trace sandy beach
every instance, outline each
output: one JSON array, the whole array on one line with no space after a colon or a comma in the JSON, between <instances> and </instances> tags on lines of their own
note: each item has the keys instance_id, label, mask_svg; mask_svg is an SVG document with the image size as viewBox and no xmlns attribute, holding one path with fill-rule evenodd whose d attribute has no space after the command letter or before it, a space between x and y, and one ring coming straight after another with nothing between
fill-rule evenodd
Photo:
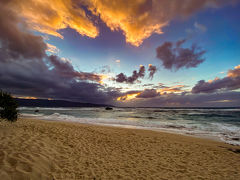
<instances>
[{"instance_id":1,"label":"sandy beach","mask_svg":"<svg viewBox=\"0 0 240 180\"><path fill-rule=\"evenodd\" d=\"M12 179L16 180L29 179L134 179L231 179L235 180L240 178L240 147L209 140L167 133L142 130L129 129L70 123L21 118L16 123L0 122L0 176L2 180Z\"/></svg>"}]
</instances>

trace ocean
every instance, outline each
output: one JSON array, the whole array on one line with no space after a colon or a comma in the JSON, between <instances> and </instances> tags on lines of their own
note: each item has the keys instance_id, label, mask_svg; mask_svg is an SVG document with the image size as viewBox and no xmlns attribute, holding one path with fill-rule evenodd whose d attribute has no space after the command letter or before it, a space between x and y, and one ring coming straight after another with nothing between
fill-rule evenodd
<instances>
[{"instance_id":1,"label":"ocean","mask_svg":"<svg viewBox=\"0 0 240 180\"><path fill-rule=\"evenodd\" d=\"M32 117L44 120L49 120L85 123L89 124L93 124L122 127L129 128L146 129L158 131L164 131L194 136L204 137L223 141L230 144L236 145L240 145L240 108L184 108L183 109L177 108L113 108L113 110L105 110L105 108L42 108L38 107L34 108L22 107L19 110L21 116L28 117ZM38 109L38 113L34 111Z\"/></svg>"}]
</instances>

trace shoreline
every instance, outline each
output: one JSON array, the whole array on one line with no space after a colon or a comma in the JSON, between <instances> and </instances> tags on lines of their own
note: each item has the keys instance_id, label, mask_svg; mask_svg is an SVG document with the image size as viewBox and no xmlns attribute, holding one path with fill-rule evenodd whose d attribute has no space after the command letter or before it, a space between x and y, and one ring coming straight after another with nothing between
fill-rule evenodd
<instances>
[{"instance_id":1,"label":"shoreline","mask_svg":"<svg viewBox=\"0 0 240 180\"><path fill-rule=\"evenodd\" d=\"M35 119L43 121L56 122L73 123L87 125L100 126L107 127L120 128L138 130L144 130L156 132L160 132L173 134L180 135L184 136L197 138L210 140L218 142L220 142L236 146L240 146L240 145L236 144L228 143L221 139L221 137L208 134L204 133L205 132L199 133L193 133L179 130L179 129L156 128L152 127L136 126L132 125L118 124L98 123L94 123L70 121L53 119L44 119L44 118L29 116L23 115L19 117L21 118L34 119Z\"/></svg>"},{"instance_id":2,"label":"shoreline","mask_svg":"<svg viewBox=\"0 0 240 180\"><path fill-rule=\"evenodd\" d=\"M0 121L0 138L1 142L0 151L0 176L4 179L89 179L187 179L236 179L240 177L240 149L239 147L211 140L182 135L163 132L139 129L131 129L88 124L72 123L56 121L48 121L36 119L20 118L17 122L13 123Z\"/></svg>"},{"instance_id":3,"label":"shoreline","mask_svg":"<svg viewBox=\"0 0 240 180\"><path fill-rule=\"evenodd\" d=\"M176 130L170 129L148 127L144 127L129 125L114 124L100 123L90 123L78 122L59 120L53 119L51 120L47 119L35 118L36 120L43 121L59 123L72 123L76 125L80 124L81 125L106 127L113 128L127 129L134 130L140 130L153 132L166 133L170 134L183 136L197 138L202 139L209 140L223 143L228 144L230 144L223 141L216 137L205 135L206 136L202 135L189 134L181 132ZM25 119L35 119L32 117L23 116L20 118ZM236 146L238 145L233 145ZM231 143L230 145L232 145Z\"/></svg>"}]
</instances>

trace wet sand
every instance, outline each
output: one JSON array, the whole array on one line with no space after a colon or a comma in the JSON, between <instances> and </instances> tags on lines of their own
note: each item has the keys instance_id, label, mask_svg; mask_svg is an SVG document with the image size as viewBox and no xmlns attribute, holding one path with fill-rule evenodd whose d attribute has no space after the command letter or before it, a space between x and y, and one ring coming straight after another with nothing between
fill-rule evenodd
<instances>
[{"instance_id":1,"label":"wet sand","mask_svg":"<svg viewBox=\"0 0 240 180\"><path fill-rule=\"evenodd\" d=\"M15 123L11 123L0 121L0 176L3 180L12 179L16 180L29 179L112 179L225 179L232 180L240 179L240 147L209 140L161 132L156 132L152 131L99 126L74 123L47 121L32 119L21 118Z\"/></svg>"}]
</instances>

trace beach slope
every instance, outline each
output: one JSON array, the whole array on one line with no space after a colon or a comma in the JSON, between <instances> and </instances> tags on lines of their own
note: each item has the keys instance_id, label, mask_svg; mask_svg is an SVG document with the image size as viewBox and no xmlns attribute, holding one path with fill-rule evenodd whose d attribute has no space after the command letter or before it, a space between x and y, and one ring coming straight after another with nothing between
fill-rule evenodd
<instances>
[{"instance_id":1,"label":"beach slope","mask_svg":"<svg viewBox=\"0 0 240 180\"><path fill-rule=\"evenodd\" d=\"M19 179L94 179L229 179L240 179L240 158L239 147L209 140L167 133L141 130L118 128L70 123L21 118L15 123L11 123L0 121L0 177L5 180L10 179L18 180Z\"/></svg>"}]
</instances>

